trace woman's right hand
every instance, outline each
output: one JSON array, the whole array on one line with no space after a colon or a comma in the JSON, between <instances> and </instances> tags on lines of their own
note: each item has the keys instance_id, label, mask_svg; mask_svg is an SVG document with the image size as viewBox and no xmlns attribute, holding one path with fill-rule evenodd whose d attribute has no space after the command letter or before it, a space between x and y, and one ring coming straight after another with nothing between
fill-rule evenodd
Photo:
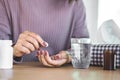
<instances>
[{"instance_id":1,"label":"woman's right hand","mask_svg":"<svg viewBox=\"0 0 120 80\"><path fill-rule=\"evenodd\" d=\"M15 57L20 57L24 55L25 54L29 54L33 51L39 49L40 47L44 47L48 44L44 41L43 40L39 35L38 35L34 33L29 31L26 31L20 34L16 43L13 47L13 49L14 53L13 51Z\"/></svg>"}]
</instances>

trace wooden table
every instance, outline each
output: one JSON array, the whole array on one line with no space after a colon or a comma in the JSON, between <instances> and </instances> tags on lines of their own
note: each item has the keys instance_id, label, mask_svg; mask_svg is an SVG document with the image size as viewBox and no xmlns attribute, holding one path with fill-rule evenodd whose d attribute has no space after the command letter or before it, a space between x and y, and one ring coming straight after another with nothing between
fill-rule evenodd
<instances>
[{"instance_id":1,"label":"wooden table","mask_svg":"<svg viewBox=\"0 0 120 80\"><path fill-rule=\"evenodd\" d=\"M100 67L91 67L88 69L73 69L71 65L66 65L59 68L48 68L41 66L39 63L35 62L31 63L33 62L29 63L25 63L19 64L15 64L13 69L7 70L0 70L0 80L120 80L120 69L118 69L114 71L108 71L102 69L104 68Z\"/></svg>"}]
</instances>

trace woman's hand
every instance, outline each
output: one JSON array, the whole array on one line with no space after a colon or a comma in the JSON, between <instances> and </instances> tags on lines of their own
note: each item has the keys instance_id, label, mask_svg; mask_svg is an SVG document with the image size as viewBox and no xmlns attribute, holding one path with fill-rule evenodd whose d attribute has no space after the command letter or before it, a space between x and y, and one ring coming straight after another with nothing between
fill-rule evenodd
<instances>
[{"instance_id":1,"label":"woman's hand","mask_svg":"<svg viewBox=\"0 0 120 80\"><path fill-rule=\"evenodd\" d=\"M42 38L38 35L32 32L26 31L20 34L16 43L13 47L14 55L14 56L19 57L23 56L25 54L29 54L33 51L39 49L40 45L41 46L45 47L46 46L46 42L44 42Z\"/></svg>"},{"instance_id":2,"label":"woman's hand","mask_svg":"<svg viewBox=\"0 0 120 80\"><path fill-rule=\"evenodd\" d=\"M62 51L57 54L50 57L47 51L45 50L39 50L37 54L39 54L37 56L40 62L41 63L43 63L41 64L47 67L58 67L66 63L69 63L71 59L70 58L66 53L65 51Z\"/></svg>"}]
</instances>

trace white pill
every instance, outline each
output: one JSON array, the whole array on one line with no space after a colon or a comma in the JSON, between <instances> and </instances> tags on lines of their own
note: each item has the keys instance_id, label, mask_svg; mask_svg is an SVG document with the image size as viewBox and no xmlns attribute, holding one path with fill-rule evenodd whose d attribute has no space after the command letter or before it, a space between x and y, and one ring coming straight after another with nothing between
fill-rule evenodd
<instances>
[{"instance_id":1,"label":"white pill","mask_svg":"<svg viewBox=\"0 0 120 80\"><path fill-rule=\"evenodd\" d=\"M45 44L46 46L44 47L48 47L49 45L46 41Z\"/></svg>"}]
</instances>

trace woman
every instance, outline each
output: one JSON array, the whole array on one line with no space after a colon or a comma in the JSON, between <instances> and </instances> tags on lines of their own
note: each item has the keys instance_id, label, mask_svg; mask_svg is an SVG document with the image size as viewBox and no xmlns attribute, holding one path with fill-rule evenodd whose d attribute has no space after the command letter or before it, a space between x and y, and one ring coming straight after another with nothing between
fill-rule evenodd
<instances>
[{"instance_id":1,"label":"woman","mask_svg":"<svg viewBox=\"0 0 120 80\"><path fill-rule=\"evenodd\" d=\"M89 37L87 29L85 22L86 17L85 12L84 6L82 0L0 0L0 39L12 39L14 44L13 46L14 52L14 58L15 62L28 61L35 61L39 60L44 66L53 67L61 66L62 65L71 61L71 59L67 56L66 52L70 49L70 40L72 37L81 38L85 37L83 38ZM49 45L50 46L46 47L48 43ZM36 57L37 54L37 59Z\"/></svg>"}]
</instances>

